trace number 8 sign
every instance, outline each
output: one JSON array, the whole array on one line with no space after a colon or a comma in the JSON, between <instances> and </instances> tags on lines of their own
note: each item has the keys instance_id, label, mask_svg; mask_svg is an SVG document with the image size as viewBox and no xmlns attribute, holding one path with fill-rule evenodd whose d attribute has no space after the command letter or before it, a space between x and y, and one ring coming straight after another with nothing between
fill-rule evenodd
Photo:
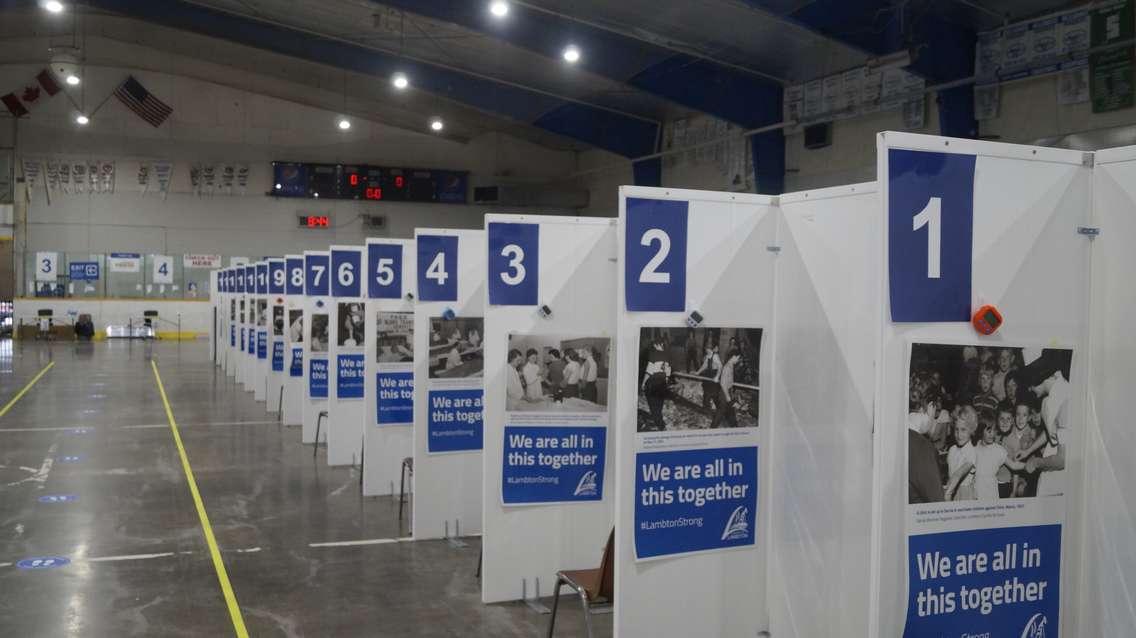
<instances>
[{"instance_id":1,"label":"number 8 sign","mask_svg":"<svg viewBox=\"0 0 1136 638\"><path fill-rule=\"evenodd\" d=\"M626 206L625 254L627 258L624 271L627 311L684 311L686 303L686 272L688 201L676 201L627 198Z\"/></svg>"},{"instance_id":2,"label":"number 8 sign","mask_svg":"<svg viewBox=\"0 0 1136 638\"><path fill-rule=\"evenodd\" d=\"M493 305L508 305L521 306L538 304L539 286L539 225L516 223L489 223L488 228L488 287L489 303Z\"/></svg>"},{"instance_id":3,"label":"number 8 sign","mask_svg":"<svg viewBox=\"0 0 1136 638\"><path fill-rule=\"evenodd\" d=\"M964 322L971 320L971 305L975 155L888 149L888 250L891 317L893 322Z\"/></svg>"}]
</instances>

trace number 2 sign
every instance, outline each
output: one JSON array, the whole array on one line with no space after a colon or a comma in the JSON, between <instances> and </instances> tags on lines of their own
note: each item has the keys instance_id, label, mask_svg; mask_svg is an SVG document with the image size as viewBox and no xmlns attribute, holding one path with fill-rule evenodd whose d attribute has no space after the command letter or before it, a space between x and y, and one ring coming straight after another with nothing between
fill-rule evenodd
<instances>
[{"instance_id":1,"label":"number 2 sign","mask_svg":"<svg viewBox=\"0 0 1136 638\"><path fill-rule=\"evenodd\" d=\"M539 225L520 223L490 223L487 228L488 242L488 287L489 303L493 305L511 305L518 306L538 304L539 287Z\"/></svg>"},{"instance_id":2,"label":"number 2 sign","mask_svg":"<svg viewBox=\"0 0 1136 638\"><path fill-rule=\"evenodd\" d=\"M888 153L888 226L890 305L892 322L950 322L971 321L971 304L975 155L891 149Z\"/></svg>"},{"instance_id":3,"label":"number 2 sign","mask_svg":"<svg viewBox=\"0 0 1136 638\"><path fill-rule=\"evenodd\" d=\"M417 240L418 289L421 301L457 301L458 295L457 273L458 253L458 236L430 235L418 235Z\"/></svg>"},{"instance_id":4,"label":"number 2 sign","mask_svg":"<svg viewBox=\"0 0 1136 638\"><path fill-rule=\"evenodd\" d=\"M629 198L626 200L625 269L624 271L627 311L684 311L686 303L686 273L688 202Z\"/></svg>"}]
</instances>

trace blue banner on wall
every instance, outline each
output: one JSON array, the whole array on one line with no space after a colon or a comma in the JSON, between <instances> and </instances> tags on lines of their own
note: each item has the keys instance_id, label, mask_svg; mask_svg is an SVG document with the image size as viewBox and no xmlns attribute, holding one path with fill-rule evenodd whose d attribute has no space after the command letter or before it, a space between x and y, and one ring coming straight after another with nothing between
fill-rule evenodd
<instances>
[{"instance_id":1,"label":"blue banner on wall","mask_svg":"<svg viewBox=\"0 0 1136 638\"><path fill-rule=\"evenodd\" d=\"M99 279L100 273L100 266L98 262L91 262L69 262L69 276L72 281L95 281Z\"/></svg>"},{"instance_id":2,"label":"blue banner on wall","mask_svg":"<svg viewBox=\"0 0 1136 638\"><path fill-rule=\"evenodd\" d=\"M328 360L325 358L313 358L310 360L309 381L309 397L318 399L328 397Z\"/></svg>"},{"instance_id":3,"label":"blue banner on wall","mask_svg":"<svg viewBox=\"0 0 1136 638\"><path fill-rule=\"evenodd\" d=\"M267 331L258 331L256 339L256 355L258 359L263 360L267 359Z\"/></svg>"},{"instance_id":4,"label":"blue banner on wall","mask_svg":"<svg viewBox=\"0 0 1136 638\"><path fill-rule=\"evenodd\" d=\"M757 446L744 447L682 450L663 452L641 452L636 455L635 474L635 546L638 559L744 546L755 544L757 500Z\"/></svg>"},{"instance_id":5,"label":"blue banner on wall","mask_svg":"<svg viewBox=\"0 0 1136 638\"><path fill-rule=\"evenodd\" d=\"M507 426L504 430L504 444L502 486L502 499L505 504L527 504L602 500L603 493L606 427L536 426Z\"/></svg>"},{"instance_id":6,"label":"blue banner on wall","mask_svg":"<svg viewBox=\"0 0 1136 638\"><path fill-rule=\"evenodd\" d=\"M273 349L271 363L271 369L275 372L282 372L284 368L284 341L273 341Z\"/></svg>"},{"instance_id":7,"label":"blue banner on wall","mask_svg":"<svg viewBox=\"0 0 1136 638\"><path fill-rule=\"evenodd\" d=\"M302 377L303 355L303 351L302 347L292 347L292 355L289 372L291 377Z\"/></svg>"},{"instance_id":8,"label":"blue banner on wall","mask_svg":"<svg viewBox=\"0 0 1136 638\"><path fill-rule=\"evenodd\" d=\"M904 636L910 638L925 636L988 636L992 638L1057 637L1059 628L1061 541L1061 525L1045 525L914 535L908 538L909 564L909 600Z\"/></svg>"},{"instance_id":9,"label":"blue banner on wall","mask_svg":"<svg viewBox=\"0 0 1136 638\"><path fill-rule=\"evenodd\" d=\"M413 372L379 372L377 376L378 397L377 403L377 425L409 424L413 423L413 401L414 389Z\"/></svg>"},{"instance_id":10,"label":"blue banner on wall","mask_svg":"<svg viewBox=\"0 0 1136 638\"><path fill-rule=\"evenodd\" d=\"M337 399L352 399L363 398L364 394L365 365L363 354L339 354L337 358Z\"/></svg>"},{"instance_id":11,"label":"blue banner on wall","mask_svg":"<svg viewBox=\"0 0 1136 638\"><path fill-rule=\"evenodd\" d=\"M483 446L483 389L464 389L462 390L433 390L428 393L428 408L427 421L428 449L429 453L481 450Z\"/></svg>"}]
</instances>

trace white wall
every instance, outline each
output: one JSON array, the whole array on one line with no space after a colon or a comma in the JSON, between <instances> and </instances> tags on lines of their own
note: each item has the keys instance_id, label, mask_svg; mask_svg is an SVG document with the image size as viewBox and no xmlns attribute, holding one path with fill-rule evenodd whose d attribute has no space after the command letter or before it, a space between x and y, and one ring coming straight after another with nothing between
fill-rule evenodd
<instances>
[{"instance_id":1,"label":"white wall","mask_svg":"<svg viewBox=\"0 0 1136 638\"><path fill-rule=\"evenodd\" d=\"M22 320L24 324L34 323L37 310L51 308L54 314L54 320L57 325L73 323L75 317L68 314L91 314L97 332L103 332L108 325L127 325L131 320L135 326L142 322L144 311L157 310L160 318L154 322L157 332L176 331L179 317L182 331L207 334L210 328L213 305L207 301L144 299L97 299L93 300L75 299L42 298L18 299L14 301L14 320L17 324Z\"/></svg>"}]
</instances>

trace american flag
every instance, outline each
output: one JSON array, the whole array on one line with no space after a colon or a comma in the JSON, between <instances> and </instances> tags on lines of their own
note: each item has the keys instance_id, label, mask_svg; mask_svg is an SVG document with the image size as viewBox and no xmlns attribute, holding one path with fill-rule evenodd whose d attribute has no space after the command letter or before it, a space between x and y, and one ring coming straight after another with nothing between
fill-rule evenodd
<instances>
[{"instance_id":1,"label":"american flag","mask_svg":"<svg viewBox=\"0 0 1136 638\"><path fill-rule=\"evenodd\" d=\"M174 110L147 91L133 76L129 76L114 92L115 96L125 105L153 126L158 128Z\"/></svg>"}]
</instances>

